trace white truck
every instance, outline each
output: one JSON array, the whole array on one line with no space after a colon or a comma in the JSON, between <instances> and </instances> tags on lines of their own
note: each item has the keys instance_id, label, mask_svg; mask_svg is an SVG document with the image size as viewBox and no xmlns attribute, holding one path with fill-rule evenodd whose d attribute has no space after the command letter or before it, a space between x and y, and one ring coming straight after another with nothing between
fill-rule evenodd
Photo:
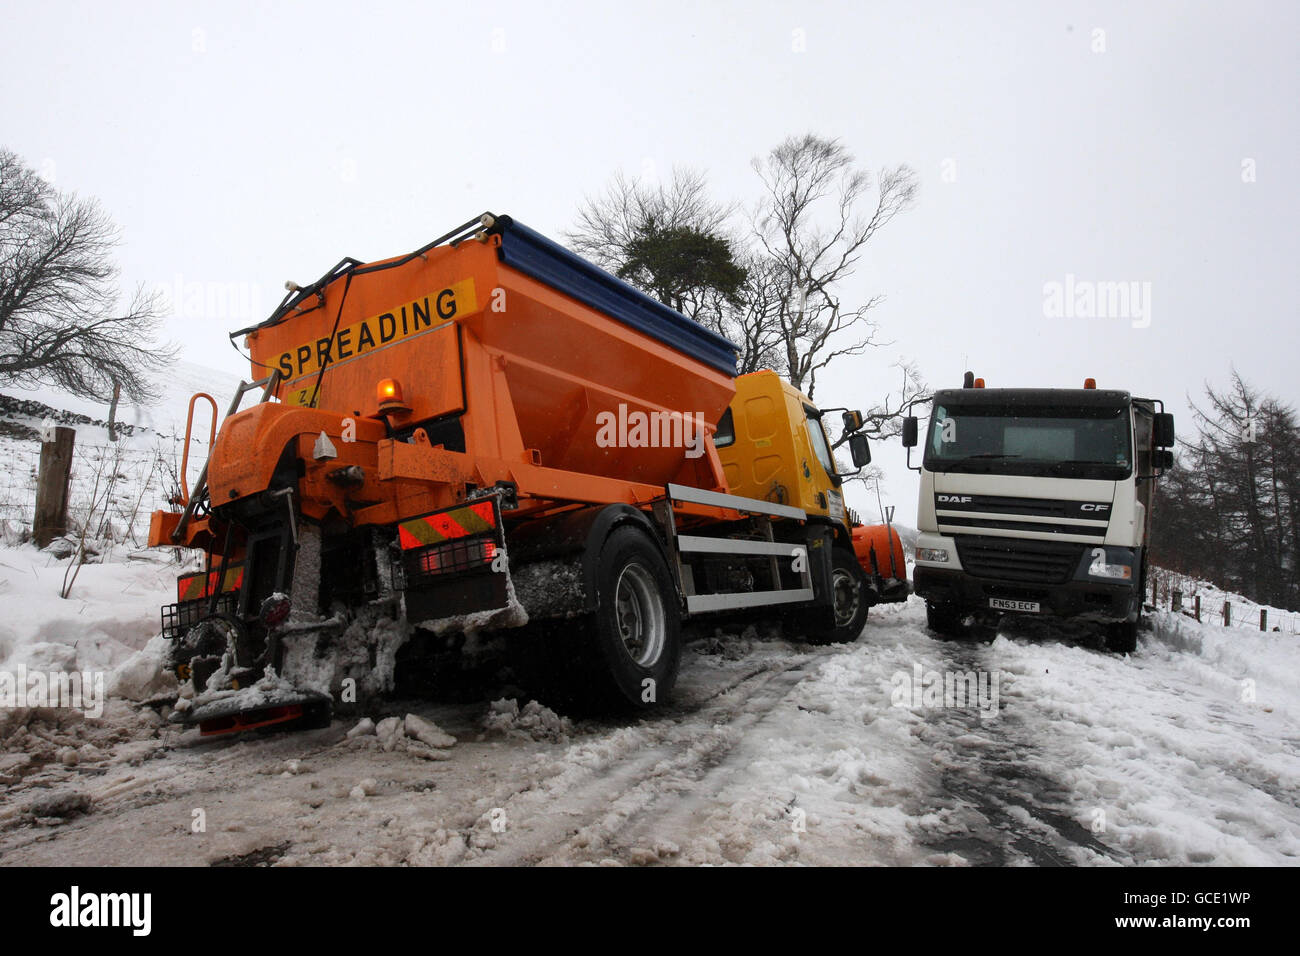
<instances>
[{"instance_id":1,"label":"white truck","mask_svg":"<svg viewBox=\"0 0 1300 956\"><path fill-rule=\"evenodd\" d=\"M1155 480L1173 462L1174 422L1159 400L1133 398L1127 391L1099 390L1089 378L1082 389L988 388L968 371L963 388L934 392L921 465L912 466L910 449L918 445L918 418L906 416L902 434L910 468L921 471L914 591L926 601L928 625L947 637L996 624L1003 614L1051 615L1089 620L1104 624L1107 649L1123 653L1134 651L1146 577L1148 536Z\"/></svg>"}]
</instances>

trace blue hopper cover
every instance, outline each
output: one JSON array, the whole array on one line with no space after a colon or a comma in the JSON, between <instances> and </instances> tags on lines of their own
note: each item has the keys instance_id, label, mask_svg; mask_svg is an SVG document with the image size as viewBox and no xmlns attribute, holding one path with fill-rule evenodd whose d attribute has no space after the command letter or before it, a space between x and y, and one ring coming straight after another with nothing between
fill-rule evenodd
<instances>
[{"instance_id":1,"label":"blue hopper cover","mask_svg":"<svg viewBox=\"0 0 1300 956\"><path fill-rule=\"evenodd\" d=\"M508 216L497 217L491 231L502 236L500 257L505 264L560 291L688 356L730 376L735 376L737 348L735 344L614 276Z\"/></svg>"}]
</instances>

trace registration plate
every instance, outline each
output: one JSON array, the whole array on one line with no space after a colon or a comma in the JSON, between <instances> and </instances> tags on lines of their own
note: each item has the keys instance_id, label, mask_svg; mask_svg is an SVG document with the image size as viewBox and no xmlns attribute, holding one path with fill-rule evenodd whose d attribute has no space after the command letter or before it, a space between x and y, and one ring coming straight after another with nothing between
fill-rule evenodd
<instances>
[{"instance_id":1,"label":"registration plate","mask_svg":"<svg viewBox=\"0 0 1300 956\"><path fill-rule=\"evenodd\" d=\"M1039 613L1041 609L1039 602L994 598L989 598L989 604L990 608L1006 611L1029 613Z\"/></svg>"}]
</instances>

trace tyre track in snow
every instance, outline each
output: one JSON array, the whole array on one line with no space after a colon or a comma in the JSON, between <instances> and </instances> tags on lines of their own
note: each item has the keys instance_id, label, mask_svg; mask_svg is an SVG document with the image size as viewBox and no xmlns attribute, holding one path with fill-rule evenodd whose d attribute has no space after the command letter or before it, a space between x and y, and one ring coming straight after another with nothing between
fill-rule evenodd
<instances>
[{"instance_id":1,"label":"tyre track in snow","mask_svg":"<svg viewBox=\"0 0 1300 956\"><path fill-rule=\"evenodd\" d=\"M13 862L127 862L143 850L151 861L195 863L248 858L285 865L316 862L503 864L857 862L1067 865L1260 860L1300 830L1294 774L1283 761L1296 753L1295 723L1283 711L1265 720L1234 700L1239 675L1145 637L1134 657L1119 658L1048 637L1026 639L1008 629L995 645L937 640L926 631L916 603L875 615L857 644L827 648L733 637L709 650L689 644L676 702L640 723L581 721L565 743L480 733L483 704L393 701L387 712L424 711L463 740L443 763L339 745L347 727L225 742L166 733L152 752L69 781L93 796L94 811L54 828L0 828L0 851ZM1002 671L1000 715L980 721L975 708L892 707L889 676L917 662L930 671ZM208 806L214 829L206 843L187 833L191 807ZM807 836L792 837L789 814L795 805L809 813ZM347 791L364 776L379 780L374 797L351 799ZM1098 835L1087 827L1094 806L1104 807L1112 827ZM16 810L38 787L11 788L5 795ZM288 757L311 765L301 778L284 772ZM492 810L505 813L505 832L492 832Z\"/></svg>"},{"instance_id":2,"label":"tyre track in snow","mask_svg":"<svg viewBox=\"0 0 1300 956\"><path fill-rule=\"evenodd\" d=\"M706 837L720 837L709 811L727 803L719 795L749 767L737 764L739 747L754 743L755 735L762 733L762 725L820 665L826 655L820 655L781 672L761 686L731 718L719 740L701 759L685 760L672 768L675 776L670 787L650 790L648 799L637 804L632 812L624 815L614 808L616 826L602 825L595 831L600 841L589 846L584 858L595 861L603 856L630 863L663 862L663 854L656 848L670 846L680 850L680 842Z\"/></svg>"},{"instance_id":3,"label":"tyre track in snow","mask_svg":"<svg viewBox=\"0 0 1300 956\"><path fill-rule=\"evenodd\" d=\"M774 706L782 689L799 683L806 667L832 651L758 641L740 661L701 659L683 681L677 703L669 704L660 718L633 725L583 721L567 747L504 740L471 742L451 762L431 765L422 777L453 788L452 803L440 810L441 825L463 840L468 851L461 862L535 863L566 852L575 830L594 833L612 805L627 809L653 797L665 780L686 780L721 760L740 741L762 700ZM102 845L114 860L130 854L121 828L161 834L188 820L192 806L231 806L224 819L255 843L305 839L296 818L246 820L243 811L262 789L280 781L288 758L309 764L321 782L319 812L304 806L301 814L318 818L327 829L342 814L373 833L374 844L392 849L394 860L403 858L397 844L425 824L378 806L375 811L331 793L338 781L372 774L381 781L419 776L407 759L337 749L347 726L337 723L330 729L239 740L205 740L169 731L145 760L111 766L95 777L64 781L92 798L94 811L50 829L21 826L0 834L0 857L53 860L62 852L89 864L88 848ZM478 704L455 705L442 711L461 735L477 722ZM505 808L513 825L499 838L486 824L484 806ZM18 824L25 793L37 794L41 786L6 793ZM183 850L181 862L204 863L202 852Z\"/></svg>"},{"instance_id":4,"label":"tyre track in snow","mask_svg":"<svg viewBox=\"0 0 1300 956\"><path fill-rule=\"evenodd\" d=\"M930 766L937 751L944 757L928 791L909 801L905 809L915 821L930 821L938 811L946 814L938 833L917 822L916 848L928 856L953 853L978 866L1025 862L1047 865L1132 861L1128 855L1102 842L1080 822L1080 812L1067 787L1039 766L1035 740L1044 730L1029 701L1017 700L1015 712L982 722L973 710L938 709L925 712L926 733L916 740L912 760ZM747 696L700 737L697 727L717 715L705 708L656 739L657 749L611 787L583 795L610 801L595 814L585 813L569 837L549 853L533 852L510 862L547 863L597 862L607 859L630 863L667 862L662 847L673 857L678 843L713 844L709 855L726 854L727 839L756 835L730 833L729 802L722 796L749 768L736 765L737 751L762 739L762 724L807 679L835 655L871 655L872 629L870 625L859 642L810 655L751 684L754 673L713 696L720 697L735 690ZM985 646L936 640L909 620L890 616L874 626L900 626L908 632L915 649L940 655L939 670L985 670L997 664ZM748 829L762 828L770 844L785 824L779 815L773 829L771 813L763 822L763 801L746 808ZM685 731L698 734L689 745L665 745ZM780 851L782 860L798 858L798 848ZM980 745L967 746L975 736Z\"/></svg>"},{"instance_id":5,"label":"tyre track in snow","mask_svg":"<svg viewBox=\"0 0 1300 956\"><path fill-rule=\"evenodd\" d=\"M917 605L877 617L857 644L774 660L700 699L667 724L642 725L621 751L553 790L517 800L512 822L533 832L504 836L481 854L482 862L790 862L805 858L855 862L964 862L979 865L1132 865L1147 862L1213 862L1227 839L1235 860L1286 836L1297 802L1287 774L1250 756L1295 748L1271 728L1224 706L1226 673L1198 671L1198 661L1163 653L1147 638L1133 657L1119 657L1077 643L1080 636L1054 632L1030 637L1009 628L995 645L937 640L926 631ZM1001 711L995 720L980 720L974 708L913 708L907 721L890 720L888 695L874 693L903 656L951 671L1000 671ZM807 710L829 694L828 728L810 737L809 761L785 753L759 775L745 762L764 755L764 724L778 708ZM822 818L816 832L840 844L838 855L822 840L791 847L787 822L779 812L782 773L836 780L832 791L798 786ZM912 844L880 838L881 809L895 794ZM1224 726L1216 740L1188 731L1218 713ZM883 778L871 748L894 747ZM545 826L526 816L546 812L548 800L563 806ZM865 709L866 735L853 734L853 706ZM837 746L865 747L867 758L835 756ZM910 763L920 784L908 792L902 763ZM1189 765L1193 771L1162 780L1164 769ZM1098 833L1089 826L1098 810L1105 812ZM1193 787L1191 805L1178 796L1182 786ZM913 737L888 730L912 725ZM1178 732L1161 733L1162 721ZM1238 741L1245 755L1230 753Z\"/></svg>"},{"instance_id":6,"label":"tyre track in snow","mask_svg":"<svg viewBox=\"0 0 1300 956\"><path fill-rule=\"evenodd\" d=\"M928 712L932 747L944 756L936 780L940 803L949 811L941 832L920 836L919 845L938 853L955 853L972 865L995 866L1026 862L1041 866L1066 866L1097 862L1132 863L1128 855L1105 844L1078 821L1079 808L1074 806L1069 787L1043 770L1037 735L1051 732L1048 718L1031 713L1032 703L1013 695L1011 713L1003 699L998 717L982 720L974 709L942 708ZM941 659L939 670L988 672L999 665L996 657L985 644L932 638L933 650ZM920 805L912 811L919 817L935 812L935 806Z\"/></svg>"},{"instance_id":7,"label":"tyre track in snow","mask_svg":"<svg viewBox=\"0 0 1300 956\"><path fill-rule=\"evenodd\" d=\"M841 652L838 648L802 650L798 659L778 658L759 669L747 668L744 674L686 704L672 705L669 715L636 727L636 736L609 758L591 763L579 760L582 771L574 773L573 750L554 761L563 768L540 786L521 789L502 804L510 827L471 862L490 865L565 864L614 860L635 863L651 862L653 844L665 845L664 836L692 807L691 794L711 775L726 774L732 754L774 708L828 656ZM611 736L573 745L577 748L601 748L627 731L615 731Z\"/></svg>"},{"instance_id":8,"label":"tyre track in snow","mask_svg":"<svg viewBox=\"0 0 1300 956\"><path fill-rule=\"evenodd\" d=\"M972 710L925 710L927 743L933 748L942 822L919 835L921 844L983 866L1025 862L1041 865L1180 863L1255 860L1291 843L1300 817L1294 778L1278 760L1297 756L1294 741L1274 733L1285 721L1262 721L1260 712L1240 704L1236 677L1198 658L1162 648L1158 619L1133 656L1119 657L1078 642L1079 634L1004 627L995 645L930 639L941 670L1002 670L1002 708L997 720L980 720ZM917 817L928 810L923 799L910 811Z\"/></svg>"}]
</instances>

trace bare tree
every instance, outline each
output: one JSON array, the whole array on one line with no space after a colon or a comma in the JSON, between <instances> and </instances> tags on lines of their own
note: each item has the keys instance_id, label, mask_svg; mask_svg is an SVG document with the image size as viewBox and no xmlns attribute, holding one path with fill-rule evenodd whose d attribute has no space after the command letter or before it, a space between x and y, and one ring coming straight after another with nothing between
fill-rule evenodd
<instances>
[{"instance_id":1,"label":"bare tree","mask_svg":"<svg viewBox=\"0 0 1300 956\"><path fill-rule=\"evenodd\" d=\"M863 433L877 440L891 439L901 434L903 418L914 401L928 397L930 390L914 362L900 359L892 364L902 378L897 392L887 392L878 403L863 412L864 420Z\"/></svg>"},{"instance_id":2,"label":"bare tree","mask_svg":"<svg viewBox=\"0 0 1300 956\"><path fill-rule=\"evenodd\" d=\"M120 238L115 225L95 202L55 191L10 151L0 150L0 383L27 386L45 382L86 397L107 402L112 398L115 380L130 399L145 402L158 396L153 372L165 368L175 357L175 349L155 343L159 322L156 298L137 288L124 309L119 307L118 268L111 255Z\"/></svg>"},{"instance_id":3,"label":"bare tree","mask_svg":"<svg viewBox=\"0 0 1300 956\"><path fill-rule=\"evenodd\" d=\"M914 203L916 188L914 172L904 166L882 171L875 181L875 208L863 214L873 181L838 141L810 135L786 140L754 164L765 192L744 233L734 233L731 224L737 206L711 200L703 174L676 167L668 184L650 186L618 174L600 195L587 198L580 207L576 227L565 236L576 251L732 341L737 347L737 370L742 374L761 369L775 369L812 398L818 373L836 359L882 346L872 312L883 299L878 295L855 307L843 303L839 286L852 275L866 245L886 223ZM904 366L903 390L869 411L869 433L888 438L900 408L926 388L912 367Z\"/></svg>"},{"instance_id":4,"label":"bare tree","mask_svg":"<svg viewBox=\"0 0 1300 956\"><path fill-rule=\"evenodd\" d=\"M708 304L703 315L717 318L717 324L709 326L731 340L738 347L737 374L745 374L762 369L769 369L785 374L785 351L776 317L775 305L780 279L779 269L773 263L751 254L740 260L745 276L734 298L729 298L714 290L710 290Z\"/></svg>"},{"instance_id":5,"label":"bare tree","mask_svg":"<svg viewBox=\"0 0 1300 956\"><path fill-rule=\"evenodd\" d=\"M892 364L902 378L898 391L886 391L880 401L863 411L863 425L861 433L878 442L894 438L901 434L903 419L913 401L927 398L930 390L914 362L900 359ZM858 482L875 493L879 499L879 482L884 476L884 470L875 465L869 465L857 474L846 478L846 482ZM845 436L832 439L836 447L844 440ZM849 465L842 463L841 471L849 471Z\"/></svg>"},{"instance_id":6,"label":"bare tree","mask_svg":"<svg viewBox=\"0 0 1300 956\"><path fill-rule=\"evenodd\" d=\"M907 165L881 170L875 181L876 195L874 210L862 212L872 188L872 177L856 166L852 156L839 141L809 134L787 139L753 164L766 192L752 216L753 231L765 257L776 265L778 277L771 306L785 349L785 371L791 383L813 397L817 373L839 357L859 354L885 343L878 341L878 327L871 313L883 299L876 295L859 305L846 305L837 287L852 274L868 243L894 217L914 204L917 191L916 175Z\"/></svg>"}]
</instances>

